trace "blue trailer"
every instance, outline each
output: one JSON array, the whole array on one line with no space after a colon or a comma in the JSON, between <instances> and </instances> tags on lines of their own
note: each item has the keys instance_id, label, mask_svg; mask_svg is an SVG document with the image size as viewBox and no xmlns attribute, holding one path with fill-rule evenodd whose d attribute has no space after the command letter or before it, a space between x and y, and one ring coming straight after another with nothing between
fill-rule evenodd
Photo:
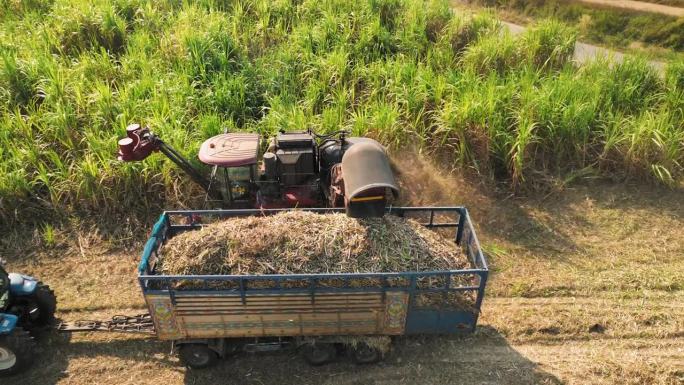
<instances>
[{"instance_id":1,"label":"blue trailer","mask_svg":"<svg viewBox=\"0 0 684 385\"><path fill-rule=\"evenodd\" d=\"M467 257L470 266L465 269L430 271L330 274L244 275L195 275L173 276L158 274L155 266L162 256L164 242L179 233L199 229L205 223L238 216L269 215L293 209L174 211L164 212L154 227L144 249L139 267L139 283L146 301L157 338L172 341L179 351L182 360L187 366L198 368L210 366L219 358L237 350L259 351L291 346L299 348L310 363L320 364L333 360L347 342L382 336L468 333L475 329L484 296L489 270L467 209L463 207L388 207L385 214L415 218L428 228L449 234ZM356 362L364 363L378 361L383 353L369 344L355 342L349 351ZM322 214L345 211L333 208L320 209L310 208L304 210Z\"/></svg>"}]
</instances>

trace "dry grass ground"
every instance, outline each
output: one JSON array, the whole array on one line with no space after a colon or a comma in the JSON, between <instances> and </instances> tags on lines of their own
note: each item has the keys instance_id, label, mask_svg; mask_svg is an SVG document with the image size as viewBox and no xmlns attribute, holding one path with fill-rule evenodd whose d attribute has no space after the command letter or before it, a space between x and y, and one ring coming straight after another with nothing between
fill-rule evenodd
<instances>
[{"instance_id":1,"label":"dry grass ground","mask_svg":"<svg viewBox=\"0 0 684 385\"><path fill-rule=\"evenodd\" d=\"M216 369L189 372L180 365L167 344L125 335L83 334L71 337L48 335L41 338L39 359L30 374L10 379L11 383L88 385L93 384L411 384L684 384L684 193L680 190L589 182L541 197L518 198L485 193L490 189L454 175L446 175L418 156L400 157L398 168L405 171L400 176L405 199L415 204L463 204L469 207L494 269L478 332L466 338L425 337L399 339L385 363L361 368L344 361L319 368L311 368L291 352L254 355L243 354L221 363ZM139 247L113 251L82 240L84 247L11 258L10 269L35 274L54 286L60 301L59 316L64 319L105 318L118 313L135 313L144 309L134 276Z\"/></svg>"}]
</instances>

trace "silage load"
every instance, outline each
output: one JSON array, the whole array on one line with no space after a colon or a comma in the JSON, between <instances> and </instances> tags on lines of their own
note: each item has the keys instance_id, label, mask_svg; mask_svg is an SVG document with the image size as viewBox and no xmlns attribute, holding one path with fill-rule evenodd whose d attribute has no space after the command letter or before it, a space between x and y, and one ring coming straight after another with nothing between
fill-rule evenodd
<instances>
[{"instance_id":1,"label":"silage load","mask_svg":"<svg viewBox=\"0 0 684 385\"><path fill-rule=\"evenodd\" d=\"M270 216L255 216L234 218L206 225L199 230L181 233L170 239L164 247L158 269L159 273L170 275L234 275L324 273L354 273L422 271L462 269L468 265L468 261L457 245L411 219L404 219L389 215L382 218L364 219L350 218L343 214L318 214L302 211L289 211Z\"/></svg>"}]
</instances>

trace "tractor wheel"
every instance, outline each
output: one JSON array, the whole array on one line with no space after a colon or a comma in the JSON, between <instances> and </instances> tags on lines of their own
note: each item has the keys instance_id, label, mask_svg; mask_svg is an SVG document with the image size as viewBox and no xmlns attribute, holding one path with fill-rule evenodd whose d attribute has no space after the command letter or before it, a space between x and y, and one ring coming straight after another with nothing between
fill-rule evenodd
<instances>
[{"instance_id":1,"label":"tractor wheel","mask_svg":"<svg viewBox=\"0 0 684 385\"><path fill-rule=\"evenodd\" d=\"M353 361L358 364L370 364L379 362L382 359L383 353L378 349L370 346L364 343L361 343L352 349L352 353Z\"/></svg>"},{"instance_id":2,"label":"tractor wheel","mask_svg":"<svg viewBox=\"0 0 684 385\"><path fill-rule=\"evenodd\" d=\"M193 369L201 369L213 366L218 362L218 354L214 351L204 344L184 344L180 346L179 351L180 358L184 365Z\"/></svg>"},{"instance_id":3,"label":"tractor wheel","mask_svg":"<svg viewBox=\"0 0 684 385\"><path fill-rule=\"evenodd\" d=\"M31 326L38 327L48 326L54 322L57 302L54 292L49 286L42 283L43 282L38 282L35 292L34 291L32 300L38 308L38 314L34 317L30 315Z\"/></svg>"},{"instance_id":4,"label":"tractor wheel","mask_svg":"<svg viewBox=\"0 0 684 385\"><path fill-rule=\"evenodd\" d=\"M332 361L336 358L337 352L336 346L331 343L310 343L301 347L301 352L306 361L311 365L318 366Z\"/></svg>"},{"instance_id":5,"label":"tractor wheel","mask_svg":"<svg viewBox=\"0 0 684 385\"><path fill-rule=\"evenodd\" d=\"M27 368L33 362L34 348L34 341L26 331L17 326L10 334L0 336L0 377L16 374Z\"/></svg>"}]
</instances>

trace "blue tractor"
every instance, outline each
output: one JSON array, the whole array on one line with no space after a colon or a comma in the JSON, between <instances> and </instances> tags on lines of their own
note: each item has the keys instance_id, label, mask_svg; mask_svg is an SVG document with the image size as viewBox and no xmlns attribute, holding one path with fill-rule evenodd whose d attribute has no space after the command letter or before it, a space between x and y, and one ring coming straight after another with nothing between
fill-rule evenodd
<instances>
[{"instance_id":1,"label":"blue tractor","mask_svg":"<svg viewBox=\"0 0 684 385\"><path fill-rule=\"evenodd\" d=\"M5 376L17 373L31 364L33 357L34 341L31 333L53 324L56 307L56 299L53 291L46 285L34 278L25 275L14 273L8 273L4 268L2 260L0 258L0 376Z\"/></svg>"}]
</instances>

